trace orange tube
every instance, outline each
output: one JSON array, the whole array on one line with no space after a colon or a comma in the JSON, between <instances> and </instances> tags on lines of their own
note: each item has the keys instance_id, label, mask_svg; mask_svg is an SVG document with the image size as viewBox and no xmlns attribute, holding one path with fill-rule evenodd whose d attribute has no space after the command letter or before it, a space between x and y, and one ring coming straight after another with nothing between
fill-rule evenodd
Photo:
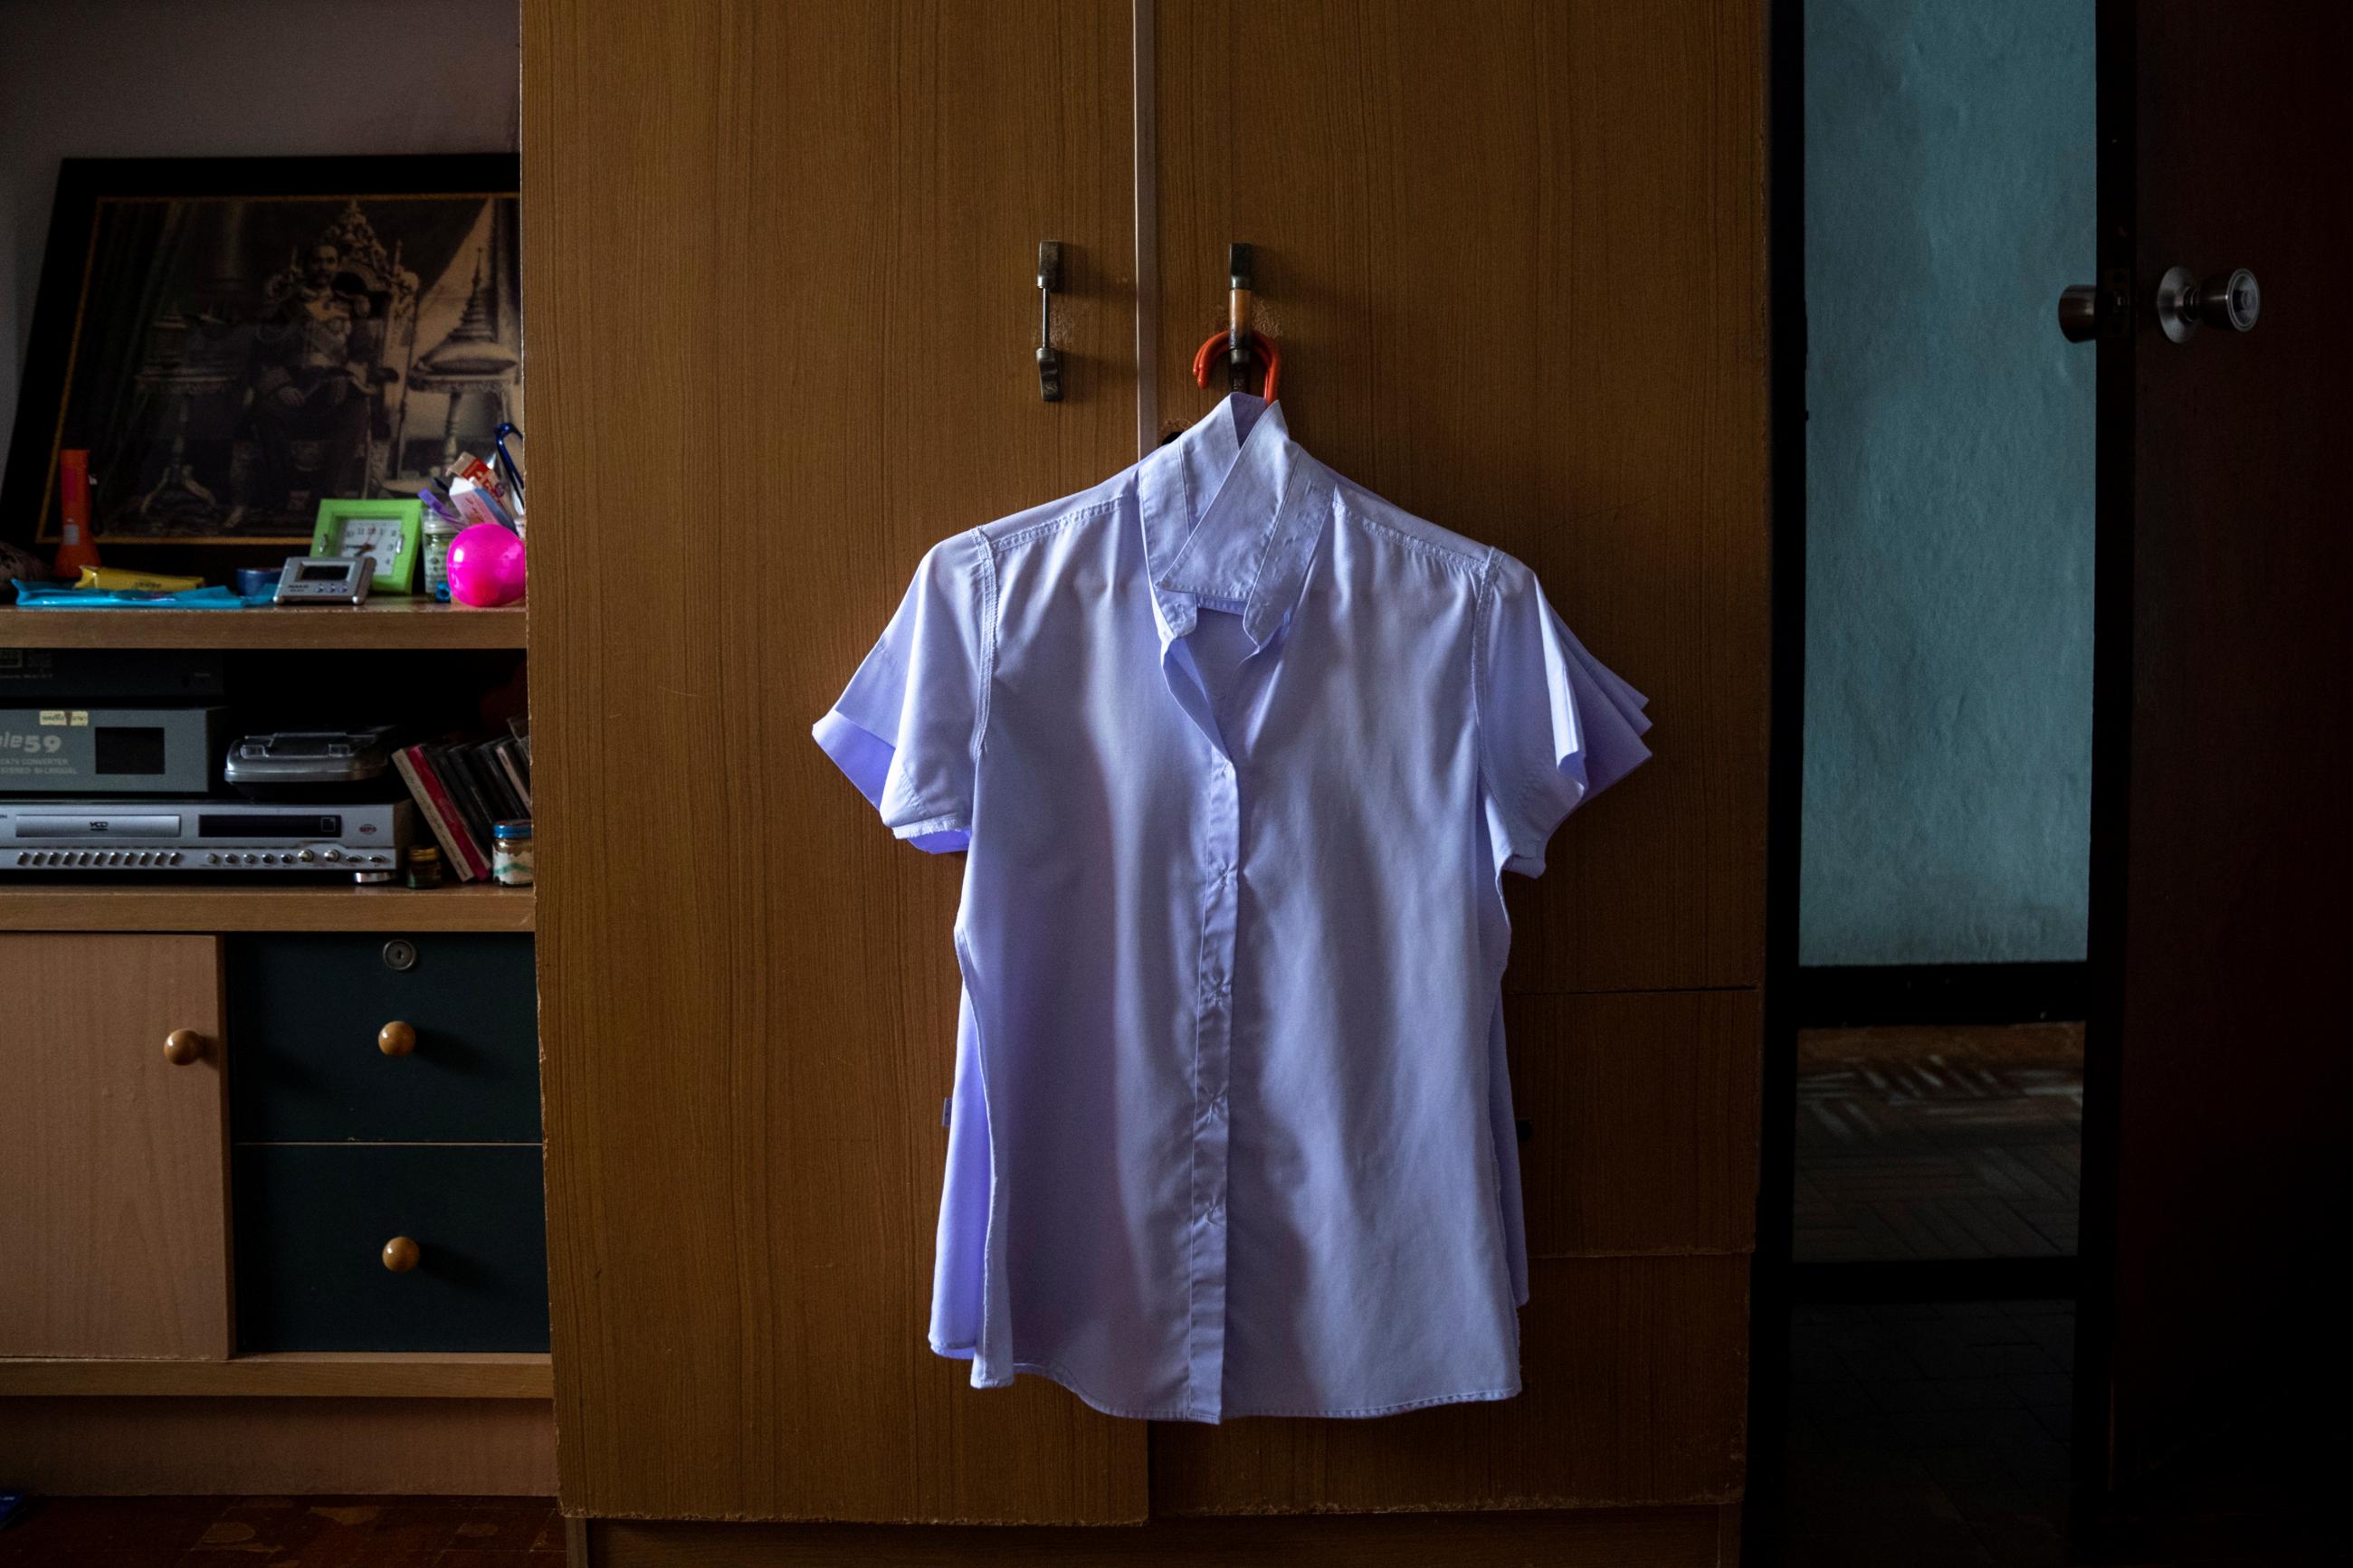
<instances>
[{"instance_id":1,"label":"orange tube","mask_svg":"<svg viewBox=\"0 0 2353 1568\"><path fill-rule=\"evenodd\" d=\"M60 543L54 558L52 571L58 581L74 582L83 569L100 566L101 561L90 531L90 500L87 449L65 449L58 454L60 522Z\"/></svg>"}]
</instances>

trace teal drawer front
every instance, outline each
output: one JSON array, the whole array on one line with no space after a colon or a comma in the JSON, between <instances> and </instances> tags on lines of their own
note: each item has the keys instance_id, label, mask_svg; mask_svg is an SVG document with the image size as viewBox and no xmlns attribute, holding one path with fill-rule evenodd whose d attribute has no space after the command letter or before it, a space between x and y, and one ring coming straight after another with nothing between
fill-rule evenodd
<instances>
[{"instance_id":1,"label":"teal drawer front","mask_svg":"<svg viewBox=\"0 0 2353 1568\"><path fill-rule=\"evenodd\" d=\"M541 1151L533 1146L403 1146L363 1145L239 1145L233 1156L237 1336L240 1352L537 1352L549 1348ZM417 1243L417 1266L402 1273L385 1268L382 1248L397 1236Z\"/></svg>"},{"instance_id":2,"label":"teal drawer front","mask_svg":"<svg viewBox=\"0 0 2353 1568\"><path fill-rule=\"evenodd\" d=\"M524 935L429 934L396 939L366 934L246 935L225 942L232 1135L239 1142L361 1141L536 1143L541 1137L533 939ZM391 1022L408 1025L416 1044L407 1055L387 1056L379 1048L378 1033Z\"/></svg>"}]
</instances>

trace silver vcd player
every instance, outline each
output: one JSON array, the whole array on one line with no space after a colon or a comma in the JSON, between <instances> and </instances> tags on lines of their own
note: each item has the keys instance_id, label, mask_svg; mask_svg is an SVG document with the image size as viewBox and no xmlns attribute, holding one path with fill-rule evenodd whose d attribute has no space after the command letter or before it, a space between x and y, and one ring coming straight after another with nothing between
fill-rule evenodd
<instances>
[{"instance_id":1,"label":"silver vcd player","mask_svg":"<svg viewBox=\"0 0 2353 1568\"><path fill-rule=\"evenodd\" d=\"M412 831L411 806L406 802L343 805L261 803L216 799L28 802L0 800L0 872L220 872L346 874L362 883L391 881L398 870Z\"/></svg>"}]
</instances>

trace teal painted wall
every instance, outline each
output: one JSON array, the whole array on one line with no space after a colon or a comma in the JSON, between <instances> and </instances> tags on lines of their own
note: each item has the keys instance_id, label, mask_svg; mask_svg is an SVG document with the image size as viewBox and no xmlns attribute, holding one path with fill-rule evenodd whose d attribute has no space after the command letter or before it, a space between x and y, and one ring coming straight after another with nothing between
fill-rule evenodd
<instances>
[{"instance_id":1,"label":"teal painted wall","mask_svg":"<svg viewBox=\"0 0 2353 1568\"><path fill-rule=\"evenodd\" d=\"M2052 314L2061 288L2094 278L2094 27L2090 0L1806 0L1806 283L1809 314L1805 784L1800 956L1813 965L2082 959L2085 943L2091 710L2094 353L2060 338Z\"/></svg>"}]
</instances>

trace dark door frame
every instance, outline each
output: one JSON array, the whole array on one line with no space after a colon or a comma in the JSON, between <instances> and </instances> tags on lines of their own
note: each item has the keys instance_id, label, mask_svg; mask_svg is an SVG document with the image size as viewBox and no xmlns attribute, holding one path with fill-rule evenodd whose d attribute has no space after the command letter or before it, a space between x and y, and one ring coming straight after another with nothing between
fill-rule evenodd
<instances>
[{"instance_id":1,"label":"dark door frame","mask_svg":"<svg viewBox=\"0 0 2353 1568\"><path fill-rule=\"evenodd\" d=\"M1783 1463L1789 1407L1797 1037L1807 1004L1798 960L1803 777L1807 487L1804 0L1775 0L1768 23L1768 197L1771 647L1765 976L1756 1251L1752 1259L1747 1482L1744 1515L1746 1561L1778 1563L1785 1514ZM2095 369L2094 642L2089 933L2086 964L2063 983L2080 987L2087 1029L2080 1238L2073 1275L2077 1300L2073 1468L2078 1541L2097 1529L2107 1488L2107 1399L2115 1247L2123 897L2132 682L2133 331L2100 338ZM2131 273L2135 244L2134 119L2135 21L2132 0L2097 0L2095 16L2097 263L2102 282Z\"/></svg>"},{"instance_id":2,"label":"dark door frame","mask_svg":"<svg viewBox=\"0 0 2353 1568\"><path fill-rule=\"evenodd\" d=\"M1766 847L1766 906L1758 1180L1750 1300L1749 1461L1743 1513L1744 1561L1777 1563L1786 1509L1782 1469L1788 1414L1797 1032L1799 1025L1799 900L1801 844L1805 673L1807 330L1804 263L1804 0L1775 0L1769 10L1767 49L1768 405L1770 456L1770 702Z\"/></svg>"},{"instance_id":3,"label":"dark door frame","mask_svg":"<svg viewBox=\"0 0 2353 1568\"><path fill-rule=\"evenodd\" d=\"M2094 612L2090 891L2071 1482L2071 1527L2078 1549L2094 1549L2112 1489L2110 1410L2117 1237L2129 787L2134 679L2134 559L2136 509L2136 320L2128 309L2095 341ZM2097 281L2103 291L2131 300L2137 235L2137 22L2133 0L2097 0L2095 29Z\"/></svg>"}]
</instances>

